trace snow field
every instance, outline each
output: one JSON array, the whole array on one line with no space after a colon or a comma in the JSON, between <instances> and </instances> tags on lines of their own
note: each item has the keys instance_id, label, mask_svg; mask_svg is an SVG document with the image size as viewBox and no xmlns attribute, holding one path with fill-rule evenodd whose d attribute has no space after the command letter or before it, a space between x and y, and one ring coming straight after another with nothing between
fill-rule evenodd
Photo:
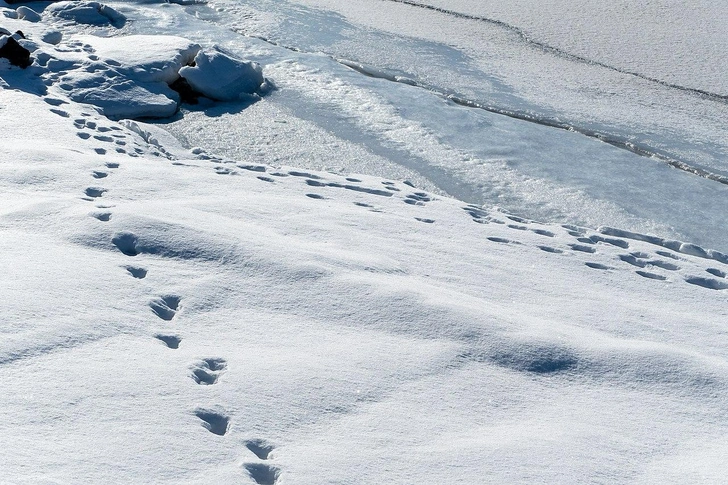
<instances>
[{"instance_id":1,"label":"snow field","mask_svg":"<svg viewBox=\"0 0 728 485\"><path fill-rule=\"evenodd\" d=\"M59 45L36 43L36 64L25 72L5 65L0 72L0 193L0 379L5 387L0 402L7 418L0 423L0 469L11 484L135 483L249 483L263 485L342 483L699 483L720 481L726 449L728 255L703 241L720 241L721 225L688 219L696 207L712 222L721 215L720 194L656 162L639 166L659 191L682 186L666 209L648 203L650 192L637 190L639 178L598 165L635 162L632 156L570 134L468 111L414 87L361 76L328 56L294 53L252 38L238 45L222 35L218 51L239 58L246 48L279 90L222 104L204 100L167 124L109 119L108 104L85 104L78 93L103 94L106 81L129 80L130 91L165 85L210 43L199 43L186 15L209 11L193 6L124 4L114 9L129 19L120 33L175 18L186 37L138 37L91 37L89 32L120 34L116 28L63 23ZM546 214L560 222L538 222L538 217L446 196L481 191L521 207L548 205ZM44 14L42 22L8 19L39 39L55 20ZM558 215L580 209L593 224L569 223ZM113 87L107 98L124 105L128 92ZM143 93L137 106L152 107L156 101ZM136 22L135 13L162 12ZM380 175L357 175L356 166Z\"/></svg>"}]
</instances>

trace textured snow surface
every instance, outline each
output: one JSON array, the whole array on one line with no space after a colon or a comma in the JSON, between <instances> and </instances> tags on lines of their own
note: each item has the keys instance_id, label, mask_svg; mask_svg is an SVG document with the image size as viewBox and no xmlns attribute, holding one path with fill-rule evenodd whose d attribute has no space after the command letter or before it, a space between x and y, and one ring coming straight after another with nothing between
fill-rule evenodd
<instances>
[{"instance_id":1,"label":"textured snow surface","mask_svg":"<svg viewBox=\"0 0 728 485\"><path fill-rule=\"evenodd\" d=\"M464 105L424 87L412 72L393 73L387 65L402 44L440 60L457 59L444 40L451 33L437 16L426 26L438 42L399 33L378 53L387 25L350 22L333 10L305 7L299 2L254 2L195 5L120 2L109 5L128 19L122 29L60 20L45 13L39 23L6 15L0 27L23 31L35 64L26 70L4 65L0 71L0 393L0 484L31 485L107 483L194 484L630 483L663 484L721 483L728 454L728 253L725 241L726 185L580 134ZM273 88L265 93L220 103L203 97L197 105L158 107L175 95L167 85L196 58L214 59L219 55L258 62ZM324 44L332 39L330 29L340 29L338 39L367 58L347 59L308 50L312 39ZM340 12L376 20L370 3L317 2ZM128 118L151 106L154 116L171 115L155 124ZM217 87L210 70L202 69L203 86L228 92L223 75ZM235 62L247 80L263 81L255 65ZM280 28L293 46L260 39ZM462 71L450 70L449 84L467 83ZM490 15L473 2L448 5ZM417 18L389 17L414 29ZM355 46L350 35L368 31ZM504 71L502 84L516 82ZM696 140L707 134L692 126Z\"/></svg>"}]
</instances>

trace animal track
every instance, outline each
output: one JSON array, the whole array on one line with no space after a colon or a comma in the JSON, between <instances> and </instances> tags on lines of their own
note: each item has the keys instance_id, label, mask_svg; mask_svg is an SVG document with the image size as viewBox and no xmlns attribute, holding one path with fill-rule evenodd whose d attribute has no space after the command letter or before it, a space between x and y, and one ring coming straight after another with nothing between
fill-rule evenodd
<instances>
[{"instance_id":1,"label":"animal track","mask_svg":"<svg viewBox=\"0 0 728 485\"><path fill-rule=\"evenodd\" d=\"M637 270L636 273L641 276L650 279L658 280L663 281L667 279L665 276L645 271Z\"/></svg>"},{"instance_id":2,"label":"animal track","mask_svg":"<svg viewBox=\"0 0 728 485\"><path fill-rule=\"evenodd\" d=\"M421 206L428 202L433 200L426 193L422 192L414 192L416 193L406 195L404 201L406 203L412 205L416 205Z\"/></svg>"},{"instance_id":3,"label":"animal track","mask_svg":"<svg viewBox=\"0 0 728 485\"><path fill-rule=\"evenodd\" d=\"M602 264L590 262L586 262L585 265L592 269L607 270L614 269L610 267Z\"/></svg>"},{"instance_id":4,"label":"animal track","mask_svg":"<svg viewBox=\"0 0 728 485\"><path fill-rule=\"evenodd\" d=\"M223 437L227 432L229 427L230 419L224 411L199 408L195 411L195 415L202 421L202 425L212 433Z\"/></svg>"},{"instance_id":5,"label":"animal track","mask_svg":"<svg viewBox=\"0 0 728 485\"><path fill-rule=\"evenodd\" d=\"M153 300L149 305L153 312L160 318L166 321L171 321L177 313L181 299L179 296L169 295Z\"/></svg>"},{"instance_id":6,"label":"animal track","mask_svg":"<svg viewBox=\"0 0 728 485\"><path fill-rule=\"evenodd\" d=\"M105 164L107 168L114 169L119 168L119 163L115 162L108 162Z\"/></svg>"},{"instance_id":7,"label":"animal track","mask_svg":"<svg viewBox=\"0 0 728 485\"><path fill-rule=\"evenodd\" d=\"M274 450L274 446L267 442L259 439L245 441L245 446L261 460L268 460L270 453Z\"/></svg>"},{"instance_id":8,"label":"animal track","mask_svg":"<svg viewBox=\"0 0 728 485\"><path fill-rule=\"evenodd\" d=\"M710 278L698 277L689 277L684 280L688 283L699 286L709 289L717 290L721 290L728 289L728 283L722 281L716 280Z\"/></svg>"},{"instance_id":9,"label":"animal track","mask_svg":"<svg viewBox=\"0 0 728 485\"><path fill-rule=\"evenodd\" d=\"M547 246L538 246L539 249L546 252L557 254L562 254L563 252L562 250L555 248Z\"/></svg>"},{"instance_id":10,"label":"animal track","mask_svg":"<svg viewBox=\"0 0 728 485\"><path fill-rule=\"evenodd\" d=\"M718 269L714 268L709 268L705 270L714 276L722 278L726 278L726 273Z\"/></svg>"},{"instance_id":11,"label":"animal track","mask_svg":"<svg viewBox=\"0 0 728 485\"><path fill-rule=\"evenodd\" d=\"M508 239L497 237L488 237L487 239L494 242L502 243L506 244L513 243L517 243L514 241L512 241Z\"/></svg>"},{"instance_id":12,"label":"animal track","mask_svg":"<svg viewBox=\"0 0 728 485\"><path fill-rule=\"evenodd\" d=\"M198 384L203 385L211 385L216 384L220 376L225 370L227 368L227 364L225 360L220 358L208 358L195 363L190 367L192 379Z\"/></svg>"},{"instance_id":13,"label":"animal track","mask_svg":"<svg viewBox=\"0 0 728 485\"><path fill-rule=\"evenodd\" d=\"M592 247L588 246L581 245L575 244L570 244L569 246L572 250L582 252L591 253L595 253L596 249Z\"/></svg>"},{"instance_id":14,"label":"animal track","mask_svg":"<svg viewBox=\"0 0 728 485\"><path fill-rule=\"evenodd\" d=\"M435 220L431 219L415 217L416 220L421 222L431 224L435 222Z\"/></svg>"},{"instance_id":15,"label":"animal track","mask_svg":"<svg viewBox=\"0 0 728 485\"><path fill-rule=\"evenodd\" d=\"M243 465L250 476L258 485L275 485L280 474L280 470L276 467L261 463L248 463Z\"/></svg>"},{"instance_id":16,"label":"animal track","mask_svg":"<svg viewBox=\"0 0 728 485\"><path fill-rule=\"evenodd\" d=\"M139 254L137 247L138 240L137 236L132 233L127 232L119 233L112 238L112 243L124 254L128 256L135 256Z\"/></svg>"},{"instance_id":17,"label":"animal track","mask_svg":"<svg viewBox=\"0 0 728 485\"><path fill-rule=\"evenodd\" d=\"M93 198L97 198L102 197L105 192L108 190L100 187L89 187L85 189L85 194L89 197Z\"/></svg>"},{"instance_id":18,"label":"animal track","mask_svg":"<svg viewBox=\"0 0 728 485\"><path fill-rule=\"evenodd\" d=\"M158 334L154 337L166 344L168 348L173 349L178 349L182 339L177 336L171 335L164 335Z\"/></svg>"},{"instance_id":19,"label":"animal track","mask_svg":"<svg viewBox=\"0 0 728 485\"><path fill-rule=\"evenodd\" d=\"M104 222L108 222L110 219L112 214L109 212L96 212L98 213L93 213L91 214L92 216L100 221Z\"/></svg>"},{"instance_id":20,"label":"animal track","mask_svg":"<svg viewBox=\"0 0 728 485\"><path fill-rule=\"evenodd\" d=\"M317 199L321 200L326 198L325 197L321 195L313 193L307 193L306 196L313 199Z\"/></svg>"},{"instance_id":21,"label":"animal track","mask_svg":"<svg viewBox=\"0 0 728 485\"><path fill-rule=\"evenodd\" d=\"M107 172L99 171L94 171L92 174L94 178L99 179L104 178L108 176L108 174Z\"/></svg>"},{"instance_id":22,"label":"animal track","mask_svg":"<svg viewBox=\"0 0 728 485\"><path fill-rule=\"evenodd\" d=\"M137 279L142 279L146 277L148 272L147 271L147 270L143 268L130 266L126 266L126 270L128 271L130 275Z\"/></svg>"}]
</instances>

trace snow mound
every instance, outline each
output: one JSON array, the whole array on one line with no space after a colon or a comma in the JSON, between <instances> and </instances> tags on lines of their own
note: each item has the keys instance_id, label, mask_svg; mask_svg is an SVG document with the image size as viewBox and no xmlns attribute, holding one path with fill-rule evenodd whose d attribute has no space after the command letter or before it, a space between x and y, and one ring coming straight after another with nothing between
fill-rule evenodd
<instances>
[{"instance_id":1,"label":"snow mound","mask_svg":"<svg viewBox=\"0 0 728 485\"><path fill-rule=\"evenodd\" d=\"M74 101L92 104L100 108L107 117L114 118L168 117L176 112L179 102L179 95L168 86L180 77L178 73L181 67L191 62L200 49L199 45L181 37L169 36L147 36L141 35L109 39L92 36L80 36L80 40L91 48L93 58L84 69L69 72L60 79L60 85Z\"/></svg>"},{"instance_id":2,"label":"snow mound","mask_svg":"<svg viewBox=\"0 0 728 485\"><path fill-rule=\"evenodd\" d=\"M185 66L179 72L180 76L186 80L192 88L209 98L222 101L239 99L241 95L255 93L260 87L264 81L262 69L258 63L235 59L219 52L209 53L200 51L195 58L193 66Z\"/></svg>"},{"instance_id":3,"label":"snow mound","mask_svg":"<svg viewBox=\"0 0 728 485\"><path fill-rule=\"evenodd\" d=\"M16 9L17 17L18 19L36 23L41 21L41 15L34 10L26 6L21 5Z\"/></svg>"},{"instance_id":4,"label":"snow mound","mask_svg":"<svg viewBox=\"0 0 728 485\"><path fill-rule=\"evenodd\" d=\"M99 26L103 26L110 25L117 28L123 27L126 22L126 17L122 14L114 9L98 2L70 1L63 1L48 6L45 11L48 15L83 24Z\"/></svg>"}]
</instances>

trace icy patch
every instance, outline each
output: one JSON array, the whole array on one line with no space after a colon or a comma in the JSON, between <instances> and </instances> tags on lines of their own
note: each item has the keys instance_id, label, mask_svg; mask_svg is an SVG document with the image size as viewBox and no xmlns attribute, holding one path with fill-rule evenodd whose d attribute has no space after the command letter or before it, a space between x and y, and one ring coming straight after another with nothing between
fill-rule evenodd
<instances>
[{"instance_id":1,"label":"icy patch","mask_svg":"<svg viewBox=\"0 0 728 485\"><path fill-rule=\"evenodd\" d=\"M205 53L200 51L195 58L194 65L184 67L178 72L190 85L194 89L209 98L222 101L228 101L238 99L245 94L253 94L258 90L264 81L261 67L257 63L235 59L219 52Z\"/></svg>"}]
</instances>

